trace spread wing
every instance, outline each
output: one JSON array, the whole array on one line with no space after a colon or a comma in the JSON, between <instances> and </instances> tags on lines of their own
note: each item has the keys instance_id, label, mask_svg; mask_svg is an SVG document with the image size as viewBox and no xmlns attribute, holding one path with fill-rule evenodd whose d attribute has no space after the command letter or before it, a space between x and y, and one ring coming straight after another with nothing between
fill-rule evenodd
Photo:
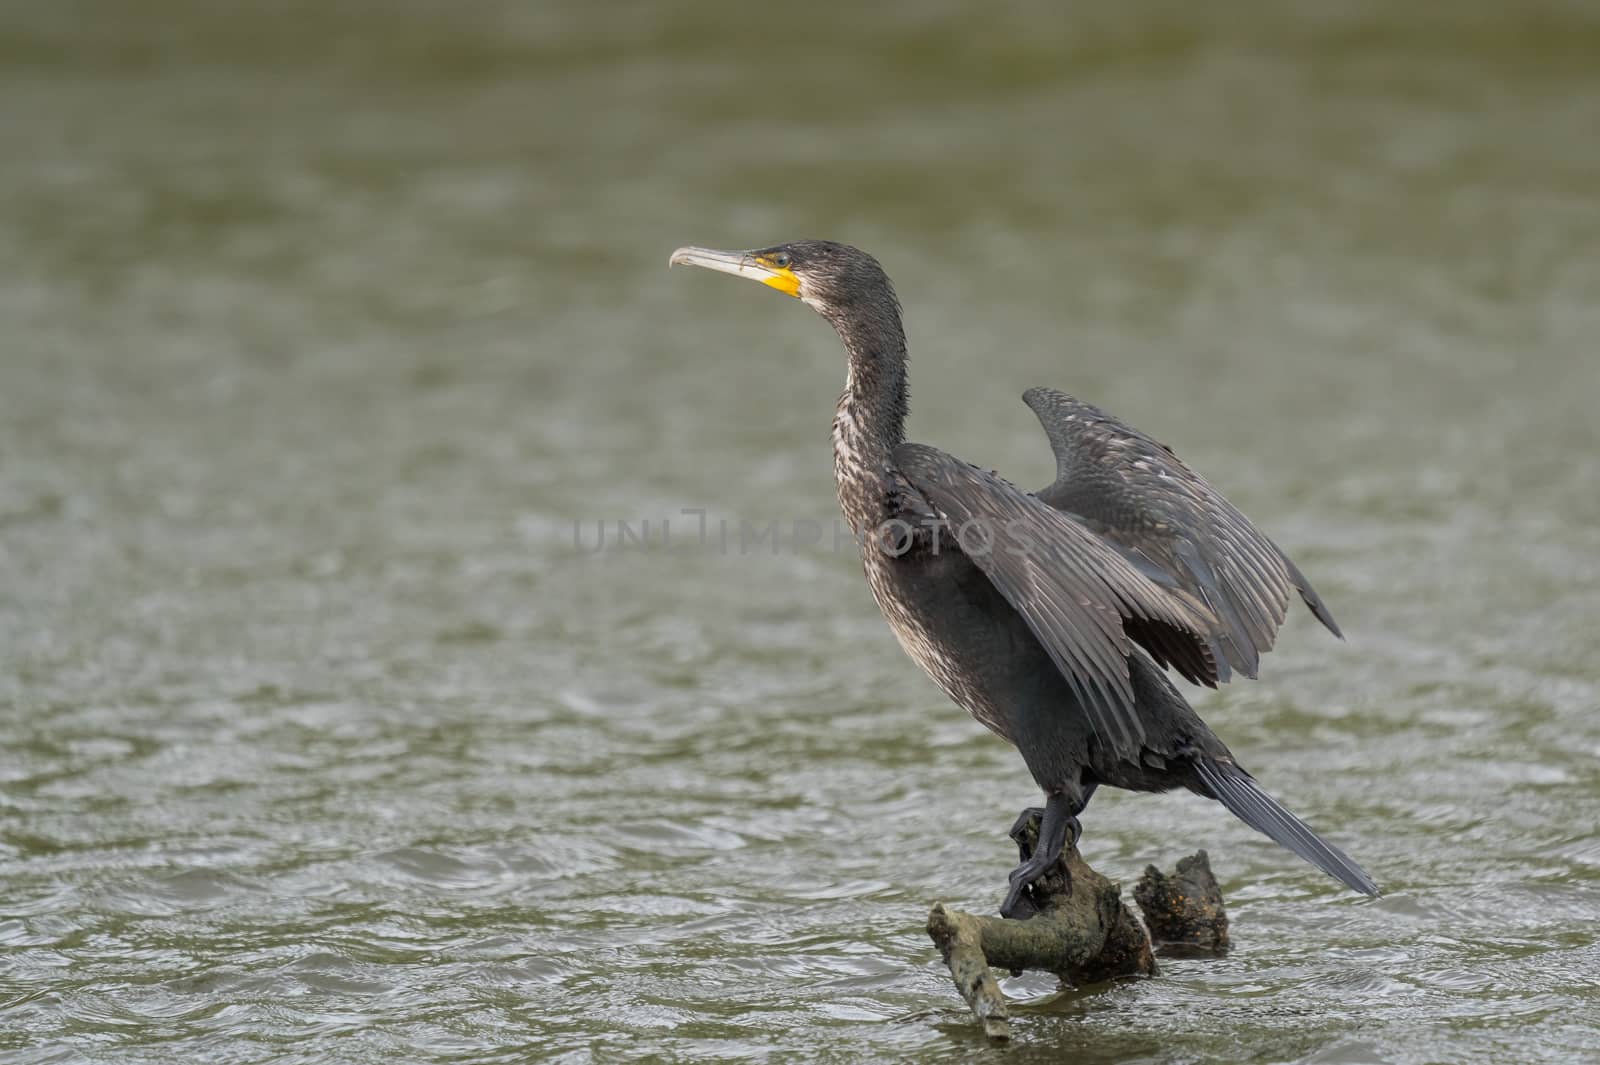
<instances>
[{"instance_id":1,"label":"spread wing","mask_svg":"<svg viewBox=\"0 0 1600 1065\"><path fill-rule=\"evenodd\" d=\"M1111 544L1151 580L1194 595L1218 621L1211 634L1227 664L1253 678L1256 674L1260 654L1270 650L1287 611L1292 591L1297 591L1320 622L1338 637L1343 635L1326 606L1294 563L1227 500L1165 446L1097 408L1058 391L1034 387L1022 397L1042 423L1057 461L1057 480L1036 495L1051 506L1070 513Z\"/></svg>"},{"instance_id":2,"label":"spread wing","mask_svg":"<svg viewBox=\"0 0 1600 1065\"><path fill-rule=\"evenodd\" d=\"M894 451L895 466L949 526L940 533L941 550L962 550L1018 612L1078 696L1100 741L1119 756L1137 760L1145 733L1135 709L1127 661L1133 640L1193 681L1215 685L1218 668L1207 633L1210 623L1182 599L1151 582L1111 546L1067 515L1001 479L931 447L906 443Z\"/></svg>"}]
</instances>

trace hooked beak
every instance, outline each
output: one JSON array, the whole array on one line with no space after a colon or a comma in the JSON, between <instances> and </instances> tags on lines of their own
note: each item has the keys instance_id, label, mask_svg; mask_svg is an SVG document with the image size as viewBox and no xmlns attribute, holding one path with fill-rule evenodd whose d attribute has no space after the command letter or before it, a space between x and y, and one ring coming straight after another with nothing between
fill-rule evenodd
<instances>
[{"instance_id":1,"label":"hooked beak","mask_svg":"<svg viewBox=\"0 0 1600 1065\"><path fill-rule=\"evenodd\" d=\"M674 251L669 260L669 266L682 264L696 266L757 280L787 295L798 298L800 283L798 278L789 267L779 267L765 256L753 251L723 251L686 245Z\"/></svg>"}]
</instances>

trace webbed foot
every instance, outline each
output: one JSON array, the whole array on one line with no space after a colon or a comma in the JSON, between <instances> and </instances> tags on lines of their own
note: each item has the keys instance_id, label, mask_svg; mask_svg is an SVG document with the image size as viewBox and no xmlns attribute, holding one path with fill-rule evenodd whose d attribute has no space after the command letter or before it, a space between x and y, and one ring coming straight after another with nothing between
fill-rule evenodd
<instances>
[{"instance_id":1,"label":"webbed foot","mask_svg":"<svg viewBox=\"0 0 1600 1065\"><path fill-rule=\"evenodd\" d=\"M1074 845L1081 834L1081 825L1071 812L1071 805L1065 796L1051 794L1044 809L1030 808L1024 810L1011 829L1010 836L1018 844L1021 861L1009 876L1009 889L999 911L1003 918L1025 919L1038 912L1038 907L1032 898L1030 889L1036 880L1056 864L1067 844L1069 832ZM1036 814L1040 816L1037 845L1029 847L1028 830L1030 819ZM1070 893L1070 876L1067 886Z\"/></svg>"}]
</instances>

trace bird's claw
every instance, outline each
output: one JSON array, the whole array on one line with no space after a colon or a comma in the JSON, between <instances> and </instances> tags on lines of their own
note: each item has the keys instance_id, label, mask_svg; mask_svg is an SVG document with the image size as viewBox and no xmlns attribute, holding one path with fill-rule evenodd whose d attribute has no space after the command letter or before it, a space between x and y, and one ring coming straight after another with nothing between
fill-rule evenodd
<instances>
[{"instance_id":1,"label":"bird's claw","mask_svg":"<svg viewBox=\"0 0 1600 1065\"><path fill-rule=\"evenodd\" d=\"M1009 838L1015 842L1019 849L1021 861L1027 861L1031 854L1033 848L1028 838L1030 822L1036 819L1042 820L1044 812L1043 807L1030 807L1022 810L1008 833Z\"/></svg>"},{"instance_id":2,"label":"bird's claw","mask_svg":"<svg viewBox=\"0 0 1600 1065\"><path fill-rule=\"evenodd\" d=\"M1032 888L1036 881L1050 871L1055 864L1058 855L1047 861L1032 859L1024 861L1009 874L1009 890L999 909L1000 914L1003 918L1020 920L1029 918L1040 912L1041 907L1033 896ZM1070 874L1063 865L1060 871L1064 881L1063 895L1071 895L1071 879Z\"/></svg>"},{"instance_id":3,"label":"bird's claw","mask_svg":"<svg viewBox=\"0 0 1600 1065\"><path fill-rule=\"evenodd\" d=\"M1033 916L1040 908L1031 891L1033 884L1042 876L1057 866L1059 858L1068 846L1075 846L1081 835L1081 825L1060 796L1052 795L1046 808L1024 808L1008 833L1019 849L1020 864L1010 873L1008 892L1000 908L1001 917L1019 919ZM1070 894L1071 884L1070 874L1064 865L1060 870L1065 882L1065 893Z\"/></svg>"}]
</instances>

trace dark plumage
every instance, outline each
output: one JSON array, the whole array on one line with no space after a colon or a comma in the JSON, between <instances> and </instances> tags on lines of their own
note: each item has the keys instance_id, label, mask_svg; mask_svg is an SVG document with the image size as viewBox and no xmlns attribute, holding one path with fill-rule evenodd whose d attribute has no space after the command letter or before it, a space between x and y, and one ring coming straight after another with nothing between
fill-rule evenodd
<instances>
[{"instance_id":1,"label":"dark plumage","mask_svg":"<svg viewBox=\"0 0 1600 1065\"><path fill-rule=\"evenodd\" d=\"M951 698L1017 747L1046 798L1038 848L1013 872L1002 914L1021 913L1023 893L1059 854L1083 807L1099 784L1149 792L1182 787L1222 802L1233 814L1359 892L1377 894L1373 879L1259 788L1166 678L1163 665L1200 684L1215 685L1236 671L1255 677L1260 654L1270 649L1295 591L1332 633L1340 630L1311 585L1283 553L1170 449L1094 407L1051 389L1031 389L1023 397L1042 422L1057 460L1057 480L1034 495L932 447L905 442L906 348L898 299L876 259L854 248L830 242L800 241L745 253L679 248L671 260L757 279L809 304L832 324L846 347L849 372L833 425L836 482L842 512L863 540L862 563L876 601L905 650Z\"/></svg>"}]
</instances>

